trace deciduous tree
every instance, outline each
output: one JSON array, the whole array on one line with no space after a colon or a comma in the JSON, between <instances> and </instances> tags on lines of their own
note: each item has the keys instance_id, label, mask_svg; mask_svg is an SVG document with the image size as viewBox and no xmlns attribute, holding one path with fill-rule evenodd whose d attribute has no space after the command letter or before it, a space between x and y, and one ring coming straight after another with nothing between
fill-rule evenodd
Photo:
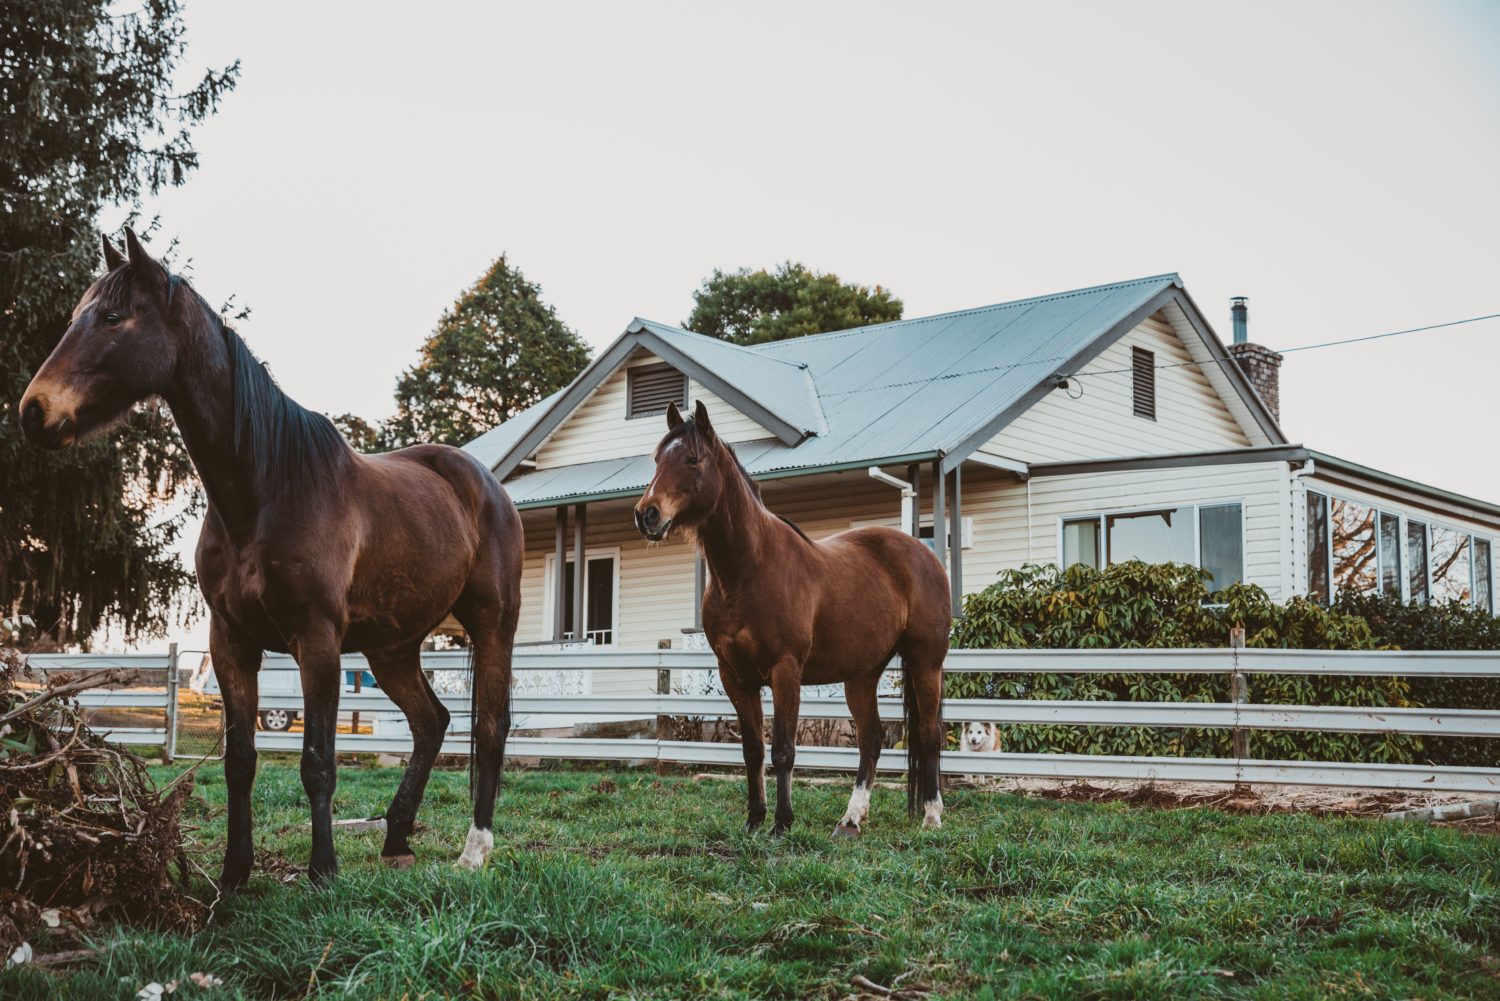
<instances>
[{"instance_id":1,"label":"deciduous tree","mask_svg":"<svg viewBox=\"0 0 1500 1001\"><path fill-rule=\"evenodd\" d=\"M690 330L736 343L747 345L836 330L847 329L901 319L904 304L883 287L842 282L835 274L814 272L802 264L788 261L778 266L774 272L744 268L730 274L717 269L694 294L695 307L683 326Z\"/></svg>"}]
</instances>

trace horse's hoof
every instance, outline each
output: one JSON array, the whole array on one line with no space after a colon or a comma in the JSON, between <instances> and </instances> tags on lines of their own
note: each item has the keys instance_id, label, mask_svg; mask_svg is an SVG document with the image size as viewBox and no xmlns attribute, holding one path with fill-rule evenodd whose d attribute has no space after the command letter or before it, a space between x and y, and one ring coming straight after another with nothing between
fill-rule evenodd
<instances>
[{"instance_id":1,"label":"horse's hoof","mask_svg":"<svg viewBox=\"0 0 1500 1001\"><path fill-rule=\"evenodd\" d=\"M415 860L414 854L408 853L404 854L382 856L382 862L388 867L392 869L399 870L409 869L413 867Z\"/></svg>"},{"instance_id":2,"label":"horse's hoof","mask_svg":"<svg viewBox=\"0 0 1500 1001\"><path fill-rule=\"evenodd\" d=\"M234 893L241 889L247 884L252 869L247 865L226 865L222 872L219 886L222 893L227 894Z\"/></svg>"},{"instance_id":3,"label":"horse's hoof","mask_svg":"<svg viewBox=\"0 0 1500 1001\"><path fill-rule=\"evenodd\" d=\"M840 823L835 828L832 834L832 838L837 839L856 839L862 837L862 831L858 826Z\"/></svg>"}]
</instances>

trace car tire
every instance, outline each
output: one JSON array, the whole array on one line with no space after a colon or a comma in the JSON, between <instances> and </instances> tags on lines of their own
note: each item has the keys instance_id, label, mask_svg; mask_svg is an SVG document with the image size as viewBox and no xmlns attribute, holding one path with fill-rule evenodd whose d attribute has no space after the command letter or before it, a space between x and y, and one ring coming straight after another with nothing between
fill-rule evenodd
<instances>
[{"instance_id":1,"label":"car tire","mask_svg":"<svg viewBox=\"0 0 1500 1001\"><path fill-rule=\"evenodd\" d=\"M296 713L288 710L275 709L258 712L260 727L266 731L280 732L288 730L296 718Z\"/></svg>"}]
</instances>

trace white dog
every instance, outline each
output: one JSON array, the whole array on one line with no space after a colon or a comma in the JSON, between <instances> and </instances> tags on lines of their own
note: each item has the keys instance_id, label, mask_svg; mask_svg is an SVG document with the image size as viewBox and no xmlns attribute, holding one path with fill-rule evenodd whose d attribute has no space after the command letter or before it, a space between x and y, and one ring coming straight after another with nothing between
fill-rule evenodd
<instances>
[{"instance_id":1,"label":"white dog","mask_svg":"<svg viewBox=\"0 0 1500 1001\"><path fill-rule=\"evenodd\" d=\"M1001 750L1001 741L998 727L992 722L968 722L963 725L960 743L962 752L992 752ZM975 784L983 777L971 774L964 777Z\"/></svg>"},{"instance_id":2,"label":"white dog","mask_svg":"<svg viewBox=\"0 0 1500 1001\"><path fill-rule=\"evenodd\" d=\"M997 725L990 722L970 722L963 725L961 744L963 752L988 752L1002 750L1000 736Z\"/></svg>"}]
</instances>

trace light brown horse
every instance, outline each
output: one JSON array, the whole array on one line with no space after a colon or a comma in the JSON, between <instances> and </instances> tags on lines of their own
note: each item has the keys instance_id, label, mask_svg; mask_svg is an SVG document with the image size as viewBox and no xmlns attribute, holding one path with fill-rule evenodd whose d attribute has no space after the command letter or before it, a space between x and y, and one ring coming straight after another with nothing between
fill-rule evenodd
<instances>
[{"instance_id":1,"label":"light brown horse","mask_svg":"<svg viewBox=\"0 0 1500 1001\"><path fill-rule=\"evenodd\" d=\"M674 404L667 411L668 432L655 450L656 473L635 510L636 527L649 539L660 541L679 528L695 536L711 572L703 600L703 626L717 659L722 685L737 710L748 777L748 830L758 829L766 813L761 688L771 686L774 707L772 759L777 779L777 804L773 833L784 833L794 821L790 797L801 686L843 682L861 753L855 788L834 836L859 834L867 813L883 737L876 692L879 678L892 656L901 655L908 752L908 811L932 828L941 824L940 755L944 742L941 715L943 667L951 624L949 586L942 566L928 548L904 532L882 527L848 530L818 543L764 507L757 486L713 428L700 400L691 419L684 419Z\"/></svg>"},{"instance_id":2,"label":"light brown horse","mask_svg":"<svg viewBox=\"0 0 1500 1001\"><path fill-rule=\"evenodd\" d=\"M209 498L196 558L199 584L211 614L210 655L224 698L229 833L221 885L230 890L246 882L252 866L251 796L256 760L257 675L265 649L292 653L299 667L306 705L301 773L313 814L310 876L318 883L338 871L330 825L342 652L363 651L382 690L403 710L412 727L413 754L388 811L383 858L398 868L413 863L408 836L450 718L420 669L419 645L451 609L472 639L474 818L460 863L477 869L493 847L492 818L509 721L512 646L518 617L523 534L515 507L488 469L458 449L423 445L376 457L355 454L325 416L308 411L284 394L237 334L185 283L151 258L127 229L128 259L104 240L107 274L85 292L62 339L33 379L20 404L22 426L30 440L49 448L66 447L108 427L138 401L158 396L168 403Z\"/></svg>"}]
</instances>

